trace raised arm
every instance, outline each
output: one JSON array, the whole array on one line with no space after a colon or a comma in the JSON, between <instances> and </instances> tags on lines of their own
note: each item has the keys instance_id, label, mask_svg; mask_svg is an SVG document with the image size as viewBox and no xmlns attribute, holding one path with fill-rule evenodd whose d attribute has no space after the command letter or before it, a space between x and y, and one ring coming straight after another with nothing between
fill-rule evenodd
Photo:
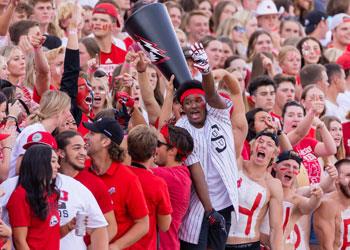
<instances>
[{"instance_id":1,"label":"raised arm","mask_svg":"<svg viewBox=\"0 0 350 250\"><path fill-rule=\"evenodd\" d=\"M211 72L208 60L208 57L204 49L202 44L198 43L195 43L191 48L191 55L192 59L194 62L194 67L196 67L201 73L203 78L202 85L205 92L205 98L207 102L211 107L219 109L223 109L227 108L226 104L224 101L217 92L215 87L214 80L213 76Z\"/></svg>"},{"instance_id":2,"label":"raised arm","mask_svg":"<svg viewBox=\"0 0 350 250\"><path fill-rule=\"evenodd\" d=\"M20 1L18 0L11 0L9 4L2 14L0 16L0 36L6 36L7 33L10 25L10 22L12 18L12 16L17 5Z\"/></svg>"},{"instance_id":3,"label":"raised arm","mask_svg":"<svg viewBox=\"0 0 350 250\"><path fill-rule=\"evenodd\" d=\"M242 93L239 83L235 77L228 72L224 75L223 79L226 85L230 92L230 96L233 103L233 112L231 116L231 122L233 131L235 146L236 158L238 158L241 154L247 134L248 130L248 125L247 120L245 116L245 108L243 100Z\"/></svg>"},{"instance_id":4,"label":"raised arm","mask_svg":"<svg viewBox=\"0 0 350 250\"><path fill-rule=\"evenodd\" d=\"M147 60L143 52L139 50L138 55L136 67L138 73L138 77L139 83L142 99L144 103L146 111L147 111L150 123L154 125L156 121L159 116L161 108L159 104L157 102L155 98L153 89L150 86L150 84L146 70L147 70L148 64Z\"/></svg>"},{"instance_id":5,"label":"raised arm","mask_svg":"<svg viewBox=\"0 0 350 250\"><path fill-rule=\"evenodd\" d=\"M174 88L173 83L174 79L174 75L173 75L170 80L167 84L166 92L166 96L160 112L158 124L158 129L160 130L165 123L170 120L172 114L172 110L174 94Z\"/></svg>"},{"instance_id":6,"label":"raised arm","mask_svg":"<svg viewBox=\"0 0 350 250\"><path fill-rule=\"evenodd\" d=\"M316 146L315 147L315 152L316 156L328 156L336 154L337 149L334 141L325 124L317 118L316 128L320 133L322 140L322 142L318 142Z\"/></svg>"},{"instance_id":7,"label":"raised arm","mask_svg":"<svg viewBox=\"0 0 350 250\"><path fill-rule=\"evenodd\" d=\"M43 51L42 46L46 39L46 37L41 34L39 32L34 35L28 37L30 42L30 43L34 49L34 61L35 71L36 77L35 86L38 96L42 96L45 91L49 90L50 80L50 72L49 65Z\"/></svg>"},{"instance_id":8,"label":"raised arm","mask_svg":"<svg viewBox=\"0 0 350 250\"><path fill-rule=\"evenodd\" d=\"M316 112L314 108L310 109L306 116L304 118L294 130L290 131L287 135L292 146L296 145L300 140L301 140L308 134L311 127L316 114Z\"/></svg>"}]
</instances>

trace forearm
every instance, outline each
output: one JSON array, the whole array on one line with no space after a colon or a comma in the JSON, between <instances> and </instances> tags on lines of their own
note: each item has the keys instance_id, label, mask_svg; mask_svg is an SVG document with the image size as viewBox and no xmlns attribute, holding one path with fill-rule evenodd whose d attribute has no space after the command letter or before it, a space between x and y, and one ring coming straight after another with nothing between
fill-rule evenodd
<instances>
[{"instance_id":1,"label":"forearm","mask_svg":"<svg viewBox=\"0 0 350 250\"><path fill-rule=\"evenodd\" d=\"M283 232L282 227L281 225L278 229L276 228L271 229L270 234L271 250L280 250L284 249L283 238Z\"/></svg>"},{"instance_id":2,"label":"forearm","mask_svg":"<svg viewBox=\"0 0 350 250\"><path fill-rule=\"evenodd\" d=\"M296 129L288 133L287 135L289 139L292 146L296 145L300 140L301 140L308 134L313 122L314 116L315 118L315 113L312 111L310 111L299 124Z\"/></svg>"},{"instance_id":3,"label":"forearm","mask_svg":"<svg viewBox=\"0 0 350 250\"><path fill-rule=\"evenodd\" d=\"M108 250L109 244L108 245L109 241L108 236L107 229L106 227L103 227L94 229L93 230L90 236L91 240L91 248L89 249L96 250Z\"/></svg>"},{"instance_id":4,"label":"forearm","mask_svg":"<svg viewBox=\"0 0 350 250\"><path fill-rule=\"evenodd\" d=\"M138 108L134 108L134 110L131 116L131 122L133 127L134 127L141 124L144 125L148 125L142 114Z\"/></svg>"},{"instance_id":5,"label":"forearm","mask_svg":"<svg viewBox=\"0 0 350 250\"><path fill-rule=\"evenodd\" d=\"M132 245L142 238L148 231L149 230L148 226L148 222L147 220L147 224L145 227L144 223L140 222L135 223L129 230L129 231L116 241L110 245L112 249L113 245L116 245L120 248L118 249L123 249L128 247Z\"/></svg>"},{"instance_id":6,"label":"forearm","mask_svg":"<svg viewBox=\"0 0 350 250\"><path fill-rule=\"evenodd\" d=\"M46 58L41 48L39 48L34 50L34 63L35 67L36 79L35 85L38 95L40 96L46 91L49 89L50 75L50 71L48 63Z\"/></svg>"},{"instance_id":7,"label":"forearm","mask_svg":"<svg viewBox=\"0 0 350 250\"><path fill-rule=\"evenodd\" d=\"M293 150L293 148L287 135L283 132L279 135L280 148L283 150L281 151L286 151Z\"/></svg>"},{"instance_id":8,"label":"forearm","mask_svg":"<svg viewBox=\"0 0 350 250\"><path fill-rule=\"evenodd\" d=\"M16 250L30 250L30 249L26 241L26 239L19 239L21 240L17 239L18 240L14 239L14 243L15 247Z\"/></svg>"},{"instance_id":9,"label":"forearm","mask_svg":"<svg viewBox=\"0 0 350 250\"><path fill-rule=\"evenodd\" d=\"M11 155L11 151L12 149L6 147L2 149L3 153L3 159L0 165L0 180L1 182L5 181L8 177L9 171L10 159Z\"/></svg>"},{"instance_id":10,"label":"forearm","mask_svg":"<svg viewBox=\"0 0 350 250\"><path fill-rule=\"evenodd\" d=\"M336 145L334 141L334 140L326 127L324 123L322 123L322 126L318 129L320 133L322 140L323 143L326 148L328 155L332 155L336 154L337 150Z\"/></svg>"},{"instance_id":11,"label":"forearm","mask_svg":"<svg viewBox=\"0 0 350 250\"><path fill-rule=\"evenodd\" d=\"M203 77L202 84L203 89L205 92L206 98L210 99L211 98L216 94L217 94L216 92L214 79L211 70L210 72L206 74L202 74L202 79Z\"/></svg>"},{"instance_id":12,"label":"forearm","mask_svg":"<svg viewBox=\"0 0 350 250\"><path fill-rule=\"evenodd\" d=\"M0 36L4 36L7 34L9 26L10 26L10 21L11 23L12 16L16 7L13 3L12 0L9 5L4 11L0 17Z\"/></svg>"},{"instance_id":13,"label":"forearm","mask_svg":"<svg viewBox=\"0 0 350 250\"><path fill-rule=\"evenodd\" d=\"M190 167L192 182L193 184L198 197L202 204L205 210L206 211L210 211L213 209L211 201L209 195L207 183L202 169L200 165L198 166L194 166Z\"/></svg>"},{"instance_id":14,"label":"forearm","mask_svg":"<svg viewBox=\"0 0 350 250\"><path fill-rule=\"evenodd\" d=\"M172 114L173 98L173 92L169 92L169 90L166 94L166 96L164 102L160 111L158 126L159 131L165 123L170 119Z\"/></svg>"}]
</instances>

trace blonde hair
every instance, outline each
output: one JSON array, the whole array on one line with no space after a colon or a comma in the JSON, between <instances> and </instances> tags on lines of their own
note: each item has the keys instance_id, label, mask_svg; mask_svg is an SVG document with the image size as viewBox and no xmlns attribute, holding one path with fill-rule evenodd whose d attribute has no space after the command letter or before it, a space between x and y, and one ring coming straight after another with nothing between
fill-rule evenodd
<instances>
[{"instance_id":1,"label":"blonde hair","mask_svg":"<svg viewBox=\"0 0 350 250\"><path fill-rule=\"evenodd\" d=\"M63 22L64 21L71 17L73 12L78 10L75 10L75 4L71 1L65 1L67 2L62 2L58 7L57 16L58 24L61 29L65 30L68 27L64 27ZM82 13L83 9L80 5L79 5L78 9L79 8Z\"/></svg>"},{"instance_id":2,"label":"blonde hair","mask_svg":"<svg viewBox=\"0 0 350 250\"><path fill-rule=\"evenodd\" d=\"M65 48L62 46L59 47L51 50L50 50L45 53L45 55L47 59L49 64L51 64L56 57L60 54L64 54L65 52Z\"/></svg>"},{"instance_id":3,"label":"blonde hair","mask_svg":"<svg viewBox=\"0 0 350 250\"><path fill-rule=\"evenodd\" d=\"M289 51L290 53L291 51L296 53L300 55L300 52L296 47L289 45L285 46L284 46L281 48L277 58L279 63L283 62L285 59Z\"/></svg>"},{"instance_id":4,"label":"blonde hair","mask_svg":"<svg viewBox=\"0 0 350 250\"><path fill-rule=\"evenodd\" d=\"M0 49L0 56L6 57L5 58L7 64L9 62L12 51L16 49L20 50L21 49L17 46L11 45L7 45L9 46L5 46Z\"/></svg>"},{"instance_id":5,"label":"blonde hair","mask_svg":"<svg viewBox=\"0 0 350 250\"><path fill-rule=\"evenodd\" d=\"M108 81L108 77L93 77L91 81L91 85L97 84L101 84L103 87L106 93L106 100L104 104L103 109L108 109L112 108L112 98L109 90Z\"/></svg>"},{"instance_id":6,"label":"blonde hair","mask_svg":"<svg viewBox=\"0 0 350 250\"><path fill-rule=\"evenodd\" d=\"M34 55L33 53L29 53L28 57L26 59L26 73L24 81L24 85L29 88L32 89L33 89L35 84L36 78L35 72Z\"/></svg>"},{"instance_id":7,"label":"blonde hair","mask_svg":"<svg viewBox=\"0 0 350 250\"><path fill-rule=\"evenodd\" d=\"M2 68L2 66L7 64L6 58L4 56L0 55L0 68Z\"/></svg>"},{"instance_id":8,"label":"blonde hair","mask_svg":"<svg viewBox=\"0 0 350 250\"><path fill-rule=\"evenodd\" d=\"M235 26L243 26L242 22L239 20L235 18L227 18L218 26L216 34L218 35L216 36L223 36L231 38L232 36L232 32Z\"/></svg>"},{"instance_id":9,"label":"blonde hair","mask_svg":"<svg viewBox=\"0 0 350 250\"><path fill-rule=\"evenodd\" d=\"M33 114L28 117L28 125L38 122L39 122L57 115L71 105L71 100L69 96L64 92L57 90L48 90L41 97L39 109Z\"/></svg>"}]
</instances>

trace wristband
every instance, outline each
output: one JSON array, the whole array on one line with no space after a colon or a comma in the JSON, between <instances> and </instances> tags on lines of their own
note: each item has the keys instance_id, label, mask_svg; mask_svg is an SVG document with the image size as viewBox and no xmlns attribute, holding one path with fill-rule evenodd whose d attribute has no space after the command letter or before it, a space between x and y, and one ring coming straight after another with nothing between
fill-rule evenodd
<instances>
[{"instance_id":1,"label":"wristband","mask_svg":"<svg viewBox=\"0 0 350 250\"><path fill-rule=\"evenodd\" d=\"M68 32L69 35L76 35L77 33L77 29L69 29Z\"/></svg>"}]
</instances>

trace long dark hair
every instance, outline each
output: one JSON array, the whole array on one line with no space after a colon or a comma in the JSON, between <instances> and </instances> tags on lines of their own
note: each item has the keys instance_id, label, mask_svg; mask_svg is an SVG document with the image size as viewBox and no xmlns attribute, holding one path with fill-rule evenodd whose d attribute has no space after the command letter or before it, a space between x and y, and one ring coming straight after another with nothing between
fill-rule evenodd
<instances>
[{"instance_id":1,"label":"long dark hair","mask_svg":"<svg viewBox=\"0 0 350 250\"><path fill-rule=\"evenodd\" d=\"M21 185L26 191L26 197L32 210L33 210L34 214L42 220L46 219L49 212L49 206L48 202L47 197L54 193L58 194L57 195L57 201L59 197L59 191L56 187L55 180L52 180L52 167L51 162L52 152L52 148L46 145L38 144L30 147L25 153L21 162L19 176L18 185Z\"/></svg>"}]
</instances>

